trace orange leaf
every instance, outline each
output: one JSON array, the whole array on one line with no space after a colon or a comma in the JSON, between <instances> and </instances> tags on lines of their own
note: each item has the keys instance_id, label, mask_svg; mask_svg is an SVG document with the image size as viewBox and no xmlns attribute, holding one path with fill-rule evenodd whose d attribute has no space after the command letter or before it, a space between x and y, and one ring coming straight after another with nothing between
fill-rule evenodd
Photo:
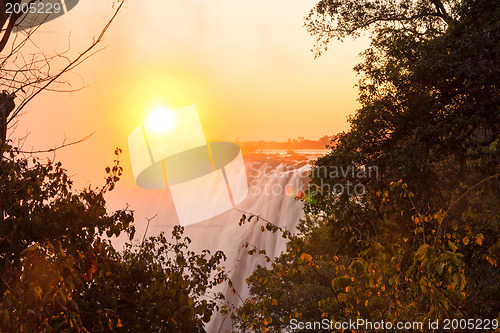
<instances>
[{"instance_id":1,"label":"orange leaf","mask_svg":"<svg viewBox=\"0 0 500 333\"><path fill-rule=\"evenodd\" d=\"M481 233L479 233L476 237L476 244L480 246L481 246L484 238L484 235Z\"/></svg>"}]
</instances>

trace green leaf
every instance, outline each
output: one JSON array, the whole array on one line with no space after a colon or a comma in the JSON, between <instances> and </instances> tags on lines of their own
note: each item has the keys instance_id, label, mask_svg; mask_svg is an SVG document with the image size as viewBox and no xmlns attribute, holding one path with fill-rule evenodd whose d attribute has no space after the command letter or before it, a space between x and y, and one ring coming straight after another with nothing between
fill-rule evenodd
<instances>
[{"instance_id":1,"label":"green leaf","mask_svg":"<svg viewBox=\"0 0 500 333\"><path fill-rule=\"evenodd\" d=\"M437 265L436 266L436 272L440 275L442 274L444 266L446 265L442 263L441 263Z\"/></svg>"},{"instance_id":2,"label":"green leaf","mask_svg":"<svg viewBox=\"0 0 500 333\"><path fill-rule=\"evenodd\" d=\"M448 241L448 245L453 252L456 252L457 248L457 247L454 243L449 240Z\"/></svg>"}]
</instances>

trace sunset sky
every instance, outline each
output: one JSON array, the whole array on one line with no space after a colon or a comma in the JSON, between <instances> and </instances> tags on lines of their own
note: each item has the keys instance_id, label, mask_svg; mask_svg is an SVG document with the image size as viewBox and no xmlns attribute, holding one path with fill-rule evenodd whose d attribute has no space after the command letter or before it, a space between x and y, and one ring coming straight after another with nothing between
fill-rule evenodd
<instances>
[{"instance_id":1,"label":"sunset sky","mask_svg":"<svg viewBox=\"0 0 500 333\"><path fill-rule=\"evenodd\" d=\"M148 113L155 105L163 105L173 109L196 103L207 140L273 140L282 141L300 136L310 139L316 139L326 134L332 135L347 128L346 116L357 108L356 76L352 68L357 61L356 56L368 43L363 39L335 43L320 59L315 59L311 51L314 41L303 26L303 21L315 1L197 1L130 0L112 25L102 45L107 47L66 77L76 87L85 82L86 89L71 94L45 93L36 98L27 108L13 137L30 133L24 148L45 149L60 145L66 137L67 142L77 140L95 131L95 135L84 143L57 153L57 159L62 160L71 173L81 176L81 181L93 180L111 160L114 147L121 147L126 154L128 134L146 119ZM47 53L64 50L70 41L73 54L85 48L112 14L111 1L80 1L77 7L64 16L41 26L34 39L35 43ZM124 163L128 163L128 155L124 154Z\"/></svg>"}]
</instances>

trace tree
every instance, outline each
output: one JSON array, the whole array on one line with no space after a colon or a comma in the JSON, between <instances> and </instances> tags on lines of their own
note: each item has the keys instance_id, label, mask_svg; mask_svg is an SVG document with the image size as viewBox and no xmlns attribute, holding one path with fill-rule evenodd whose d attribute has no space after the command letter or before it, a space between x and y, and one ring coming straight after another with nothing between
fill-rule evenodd
<instances>
[{"instance_id":1,"label":"tree","mask_svg":"<svg viewBox=\"0 0 500 333\"><path fill-rule=\"evenodd\" d=\"M117 158L113 167L107 169L106 183L103 187L94 189L89 187L78 193L72 192L72 185L60 163L49 162L42 164L36 159L30 160L18 156L18 150L4 144L5 155L0 166L0 199L3 209L0 221L0 259L1 263L0 296L0 327L3 332L33 332L76 327L84 330L75 297L101 268L102 263L108 260L111 245L104 239L102 235L113 236L125 231L132 240L135 232L132 212L127 209L119 210L108 215L105 205L104 194L113 189L123 172L118 159L119 149L115 152Z\"/></svg>"},{"instance_id":2,"label":"tree","mask_svg":"<svg viewBox=\"0 0 500 333\"><path fill-rule=\"evenodd\" d=\"M89 314L84 321L85 327L93 327L100 331L107 327L122 326L116 331L139 332L204 332L204 323L208 323L221 300L225 299L221 293L213 293L211 289L226 280L226 275L219 264L226 258L220 250L211 256L208 249L199 254L187 250L190 239L182 236L183 227L177 226L171 231L174 242L170 243L163 233L145 240L140 246L127 245L125 251L112 253L114 262L109 264L106 270L97 274L90 285L78 298L81 312Z\"/></svg>"},{"instance_id":3,"label":"tree","mask_svg":"<svg viewBox=\"0 0 500 333\"><path fill-rule=\"evenodd\" d=\"M443 2L437 1L320 1L305 21L309 31L318 37L317 51L323 50L330 39L356 35L363 30L371 32L371 47L363 53L363 61L355 67L361 77L359 83L361 108L350 119L350 130L340 134L331 152L317 161L311 175L309 195L304 200L307 217L299 226L299 234L291 238L286 253L276 259L271 268L258 268L249 279L253 295L236 313L236 321L244 329L279 331L286 330L292 317L305 321L325 318L337 321L358 318L392 321L424 321L439 318L497 318L500 307L499 271L500 247L500 210L499 93L500 47L496 41L500 36L499 1L468 0ZM349 186L363 189L362 193L348 193ZM371 166L378 171L371 176L366 175ZM268 293L277 296L273 299L262 298Z\"/></svg>"},{"instance_id":4,"label":"tree","mask_svg":"<svg viewBox=\"0 0 500 333\"><path fill-rule=\"evenodd\" d=\"M21 150L8 139L8 132L20 111L38 94L45 90L60 89L62 75L73 69L92 55L123 4L118 1L114 15L88 48L72 59L64 52L52 56L40 53L28 58L23 56L23 48L37 28L21 32L8 42L19 16L15 14L5 15L5 1L0 0L0 21L5 28L0 31L0 294L0 332L102 332L106 331L147 332L203 331L203 323L208 322L223 296L212 292L211 288L225 280L226 276L219 264L225 259L223 252L197 254L188 250L189 238L182 238L183 228L174 227L172 243L163 234L143 240L140 245L131 245L135 233L133 213L128 207L112 212L107 212L105 194L113 190L123 171L119 159L120 149L116 148L114 165L106 168L106 180L104 186L74 191L71 181L60 163L49 160L45 161ZM123 233L129 238L125 251L119 253L109 241ZM21 3L15 0L10 3Z\"/></svg>"},{"instance_id":5,"label":"tree","mask_svg":"<svg viewBox=\"0 0 500 333\"><path fill-rule=\"evenodd\" d=\"M400 0L378 1L363 0L359 1L347 0L343 1L327 0L321 0L310 12L305 21L305 25L309 33L317 38L317 42L315 46L316 56L327 50L327 46L332 39L342 40L348 36L353 37L358 37L364 32L370 32L373 40L393 34L405 33L424 39L428 39L444 33L448 25L457 23L456 9L461 3L457 0L443 2L439 0Z\"/></svg>"},{"instance_id":6,"label":"tree","mask_svg":"<svg viewBox=\"0 0 500 333\"><path fill-rule=\"evenodd\" d=\"M0 0L0 58L0 144L5 144L7 137L7 129L14 125L16 118L29 102L43 91L52 91L67 92L76 91L82 88L71 88L67 81L62 80L63 75L71 71L97 52L96 48L103 40L105 34L123 6L124 1L114 1L115 10L112 16L102 29L99 35L93 38L88 47L74 56L69 55L69 49L51 54L46 54L41 51L37 53L33 51L24 56L23 49L29 44L37 45L31 39L38 29L39 25L32 28L18 32L14 34L13 29L23 23L22 16L22 11L18 13L14 11L6 15L6 3L19 4L22 0Z\"/></svg>"},{"instance_id":7,"label":"tree","mask_svg":"<svg viewBox=\"0 0 500 333\"><path fill-rule=\"evenodd\" d=\"M96 189L89 188L77 193L72 192L72 185L60 163L49 161L43 165L38 158L24 157L18 148L14 147L8 139L8 129L14 124L16 116L36 95L45 90L58 90L48 86L65 82L58 80L63 74L73 69L90 56L122 6L122 1L117 6L115 14L88 48L73 59L67 57L67 51L51 55L41 53L24 56L23 49L30 41L36 27L14 35L13 31L20 22L21 13L12 12L7 15L6 4L20 4L20 0L0 1L0 87L0 257L2 268L0 288L0 328L6 332L31 332L75 327L79 330L84 330L76 303L73 298L76 291L83 287L87 279L91 280L97 269L96 262L105 256L110 246L102 237L104 232L110 236L125 232L132 238L134 234L133 215L127 208L108 214L105 207L104 194L113 189L122 172L117 158L113 167L107 169L106 185Z\"/></svg>"},{"instance_id":8,"label":"tree","mask_svg":"<svg viewBox=\"0 0 500 333\"><path fill-rule=\"evenodd\" d=\"M119 252L113 248L110 238L126 233L130 241L134 238L133 213L127 208L110 213L106 210L104 194L112 190L123 172L118 157L121 151L117 149L113 167L106 168L107 176L105 185L100 188L87 188L80 192L74 192L70 181L60 163L48 162L42 165L40 161L18 157L18 149L4 146L8 149L0 166L0 201L5 208L0 223L0 331L5 332L44 332L68 330L86 332L120 331L127 332L178 332L182 331L203 332L203 323L209 321L223 295L211 292L212 288L226 280L226 275L220 264L226 258L221 251L211 254L207 251L197 254L188 250L189 238L182 238L183 228L175 227L172 234L174 241L170 243L163 234L145 239L138 247L127 242L125 251Z\"/></svg>"}]
</instances>

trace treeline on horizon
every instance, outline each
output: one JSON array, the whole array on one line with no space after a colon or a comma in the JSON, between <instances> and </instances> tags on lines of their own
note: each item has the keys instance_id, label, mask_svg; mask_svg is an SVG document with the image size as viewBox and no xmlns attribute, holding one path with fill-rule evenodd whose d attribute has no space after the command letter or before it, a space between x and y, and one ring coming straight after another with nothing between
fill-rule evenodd
<instances>
[{"instance_id":1,"label":"treeline on horizon","mask_svg":"<svg viewBox=\"0 0 500 333\"><path fill-rule=\"evenodd\" d=\"M302 149L325 149L333 145L336 136L331 136L325 135L316 140L306 139L302 137L298 137L295 139L290 138L286 141L281 142L273 141L266 141L262 140L254 141L239 141L238 139L234 142L239 145L243 152L254 152L258 150L273 149L285 150Z\"/></svg>"}]
</instances>

